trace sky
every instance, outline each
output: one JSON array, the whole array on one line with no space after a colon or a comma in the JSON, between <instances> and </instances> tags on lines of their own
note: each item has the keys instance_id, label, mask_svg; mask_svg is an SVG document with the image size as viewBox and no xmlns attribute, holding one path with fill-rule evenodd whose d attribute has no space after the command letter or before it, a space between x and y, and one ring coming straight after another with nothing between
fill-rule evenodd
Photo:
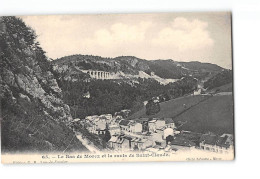
<instances>
[{"instance_id":1,"label":"sky","mask_svg":"<svg viewBox=\"0 0 260 179\"><path fill-rule=\"evenodd\" d=\"M150 60L163 59L171 59L177 61L196 61L213 63L225 68L232 69L231 26L231 14L228 12L206 12L200 13L165 13L143 14L108 14L86 15L59 15L37 16L21 16L25 23L34 29L38 35L37 39L46 52L48 57L54 59L69 55L78 54L96 55L106 57L129 56L135 56L139 58Z\"/></svg>"}]
</instances>

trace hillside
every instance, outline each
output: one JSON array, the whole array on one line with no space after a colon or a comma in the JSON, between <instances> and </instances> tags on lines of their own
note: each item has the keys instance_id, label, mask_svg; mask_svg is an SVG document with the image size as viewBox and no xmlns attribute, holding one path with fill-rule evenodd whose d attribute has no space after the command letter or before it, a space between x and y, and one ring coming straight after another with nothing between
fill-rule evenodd
<instances>
[{"instance_id":1,"label":"hillside","mask_svg":"<svg viewBox=\"0 0 260 179\"><path fill-rule=\"evenodd\" d=\"M186 70L188 69L182 68L182 66L177 62L172 61L174 60L152 60L147 62L149 65L150 71L152 71L159 76L163 78L174 78L179 79L184 76L188 76L190 72L191 73L193 72Z\"/></svg>"},{"instance_id":2,"label":"hillside","mask_svg":"<svg viewBox=\"0 0 260 179\"><path fill-rule=\"evenodd\" d=\"M170 78L174 77L176 78L180 78L184 76L192 76L201 79L211 74L209 73L216 74L220 72L224 69L222 68L217 65L208 63L194 62L179 62L171 60L151 60L153 61L148 61L150 69L156 73L154 74L158 74L158 76L165 78Z\"/></svg>"},{"instance_id":3,"label":"hillside","mask_svg":"<svg viewBox=\"0 0 260 179\"><path fill-rule=\"evenodd\" d=\"M60 73L65 72L67 76L73 73L80 74L84 73L84 70L96 70L110 72L112 75L112 79L139 78L137 77L146 78L153 78L153 75L163 79L180 79L183 77L192 76L196 78L201 79L209 75L220 73L224 69L214 64L195 62L179 62L171 60L146 60L131 56L122 56L114 58L106 58L98 56L86 55L72 55L53 60L52 63L55 70ZM146 75L140 75L140 73L144 74Z\"/></svg>"},{"instance_id":4,"label":"hillside","mask_svg":"<svg viewBox=\"0 0 260 179\"><path fill-rule=\"evenodd\" d=\"M69 106L63 102L62 97L61 90L52 72L51 64L47 59L44 52L36 40L36 35L32 29L26 26L21 19L14 17L0 17L0 68L1 74L0 78L1 120L1 142L2 152L21 152L25 151L36 152L43 151L45 152L50 151L54 152L59 151L70 151L81 150L88 151L76 137L74 133L67 125L72 119Z\"/></svg>"},{"instance_id":5,"label":"hillside","mask_svg":"<svg viewBox=\"0 0 260 179\"><path fill-rule=\"evenodd\" d=\"M209 131L213 132L217 134L228 133L233 133L233 121L233 99L231 95L224 95L222 96L214 96L205 101L201 102L200 104L195 106L184 113L175 118L176 121L187 121L187 124L183 125L182 128L184 130L188 130L198 132L205 133Z\"/></svg>"},{"instance_id":6,"label":"hillside","mask_svg":"<svg viewBox=\"0 0 260 179\"><path fill-rule=\"evenodd\" d=\"M212 72L218 72L222 70L222 69L224 69L219 66L214 64L208 63L203 63L196 61L192 62L180 62L181 66L182 64L183 66L184 67L191 70L197 71Z\"/></svg>"},{"instance_id":7,"label":"hillside","mask_svg":"<svg viewBox=\"0 0 260 179\"><path fill-rule=\"evenodd\" d=\"M135 113L129 117L129 118L133 119L143 117L155 118L166 117L173 117L177 115L184 110L185 110L184 105L185 103L186 107L189 107L198 103L203 100L208 98L208 96L197 95L199 96L187 97L181 97L164 102L160 103L161 110L160 111L160 112L154 115L146 115L145 108Z\"/></svg>"},{"instance_id":8,"label":"hillside","mask_svg":"<svg viewBox=\"0 0 260 179\"><path fill-rule=\"evenodd\" d=\"M217 93L222 92L232 92L233 90L233 83L229 83L218 87L213 88L207 91L210 93L214 93L219 92Z\"/></svg>"},{"instance_id":9,"label":"hillside","mask_svg":"<svg viewBox=\"0 0 260 179\"><path fill-rule=\"evenodd\" d=\"M223 96L219 95L214 96L206 95L200 95L196 96L188 96L175 99L165 102L160 104L161 110L160 112L154 115L148 116L145 114L145 110L143 109L137 112L128 118L134 119L142 117L148 117L150 118L157 117L161 118L166 117L172 117L175 122L182 121L180 122L186 123L179 130L186 130L195 132L204 133L209 131L214 132L218 134L225 133L233 133L233 102L232 95L227 95Z\"/></svg>"},{"instance_id":10,"label":"hillside","mask_svg":"<svg viewBox=\"0 0 260 179\"><path fill-rule=\"evenodd\" d=\"M222 70L221 72L215 75L209 79L204 83L204 88L211 89L225 85L233 82L233 71L231 70Z\"/></svg>"},{"instance_id":11,"label":"hillside","mask_svg":"<svg viewBox=\"0 0 260 179\"><path fill-rule=\"evenodd\" d=\"M123 109L129 109L133 112L138 111L143 106L143 102L157 96L163 96L167 98L176 98L191 93L195 90L202 79L209 79L223 70L224 69L214 64L195 62L179 62L171 60L146 60L131 56L122 56L114 58L104 58L99 56L85 55L72 55L53 60L52 62L54 73L62 90L65 102L71 107L73 117L83 117L87 115L106 113L110 113L112 114ZM101 71L110 72L110 78L105 80L97 80L89 76L86 72L86 70ZM90 94L90 98L85 100L82 96L89 91ZM198 70L200 66L202 70Z\"/></svg>"}]
</instances>

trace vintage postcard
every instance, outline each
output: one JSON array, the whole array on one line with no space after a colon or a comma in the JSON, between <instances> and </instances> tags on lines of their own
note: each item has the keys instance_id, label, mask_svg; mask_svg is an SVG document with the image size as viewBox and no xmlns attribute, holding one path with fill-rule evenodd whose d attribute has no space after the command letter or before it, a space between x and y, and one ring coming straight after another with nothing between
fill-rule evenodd
<instances>
[{"instance_id":1,"label":"vintage postcard","mask_svg":"<svg viewBox=\"0 0 260 179\"><path fill-rule=\"evenodd\" d=\"M118 14L18 16L0 16L0 86L1 114L1 163L58 163L81 162L122 162L163 161L199 161L234 160L234 111L233 86L231 12L181 12L176 13Z\"/></svg>"}]
</instances>

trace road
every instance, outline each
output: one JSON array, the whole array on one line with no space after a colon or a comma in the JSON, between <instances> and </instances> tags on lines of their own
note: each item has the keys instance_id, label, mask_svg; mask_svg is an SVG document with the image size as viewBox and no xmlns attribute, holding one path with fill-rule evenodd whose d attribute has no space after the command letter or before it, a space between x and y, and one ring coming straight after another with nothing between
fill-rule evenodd
<instances>
[{"instance_id":1,"label":"road","mask_svg":"<svg viewBox=\"0 0 260 179\"><path fill-rule=\"evenodd\" d=\"M76 134L76 136L81 143L92 153L97 153L101 151L96 147L95 146L94 144L87 139L85 138L83 138L82 134L79 132L74 133Z\"/></svg>"}]
</instances>

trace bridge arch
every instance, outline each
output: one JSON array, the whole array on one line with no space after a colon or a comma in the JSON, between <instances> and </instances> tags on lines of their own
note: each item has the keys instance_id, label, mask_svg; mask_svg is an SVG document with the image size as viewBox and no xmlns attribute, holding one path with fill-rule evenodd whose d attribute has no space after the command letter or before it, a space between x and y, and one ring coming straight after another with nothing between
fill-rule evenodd
<instances>
[{"instance_id":1,"label":"bridge arch","mask_svg":"<svg viewBox=\"0 0 260 179\"><path fill-rule=\"evenodd\" d=\"M110 72L102 71L91 70L87 70L85 73L89 74L91 78L100 79L110 79Z\"/></svg>"}]
</instances>

